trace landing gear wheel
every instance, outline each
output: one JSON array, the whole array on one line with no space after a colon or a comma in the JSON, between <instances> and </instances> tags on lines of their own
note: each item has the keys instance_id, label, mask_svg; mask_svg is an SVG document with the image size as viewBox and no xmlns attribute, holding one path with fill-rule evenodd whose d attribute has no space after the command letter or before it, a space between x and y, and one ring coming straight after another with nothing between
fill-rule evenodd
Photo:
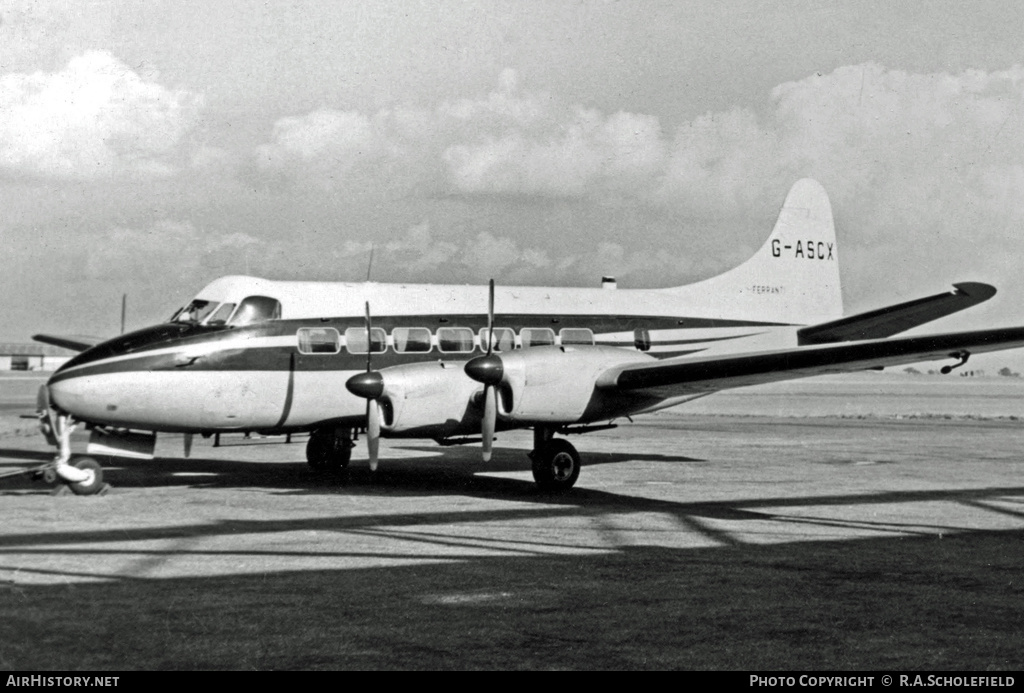
<instances>
[{"instance_id":1,"label":"landing gear wheel","mask_svg":"<svg viewBox=\"0 0 1024 693\"><path fill-rule=\"evenodd\" d=\"M73 466L90 474L86 481L69 483L68 486L74 494L84 496L97 494L104 488L102 467L94 458L82 456L77 458L73 463Z\"/></svg>"},{"instance_id":2,"label":"landing gear wheel","mask_svg":"<svg viewBox=\"0 0 1024 693\"><path fill-rule=\"evenodd\" d=\"M51 485L57 482L58 478L56 471L51 467L47 467L47 468L33 472L30 477L32 481L40 481L46 484Z\"/></svg>"},{"instance_id":3,"label":"landing gear wheel","mask_svg":"<svg viewBox=\"0 0 1024 693\"><path fill-rule=\"evenodd\" d=\"M533 457L532 470L535 481L541 490L555 492L562 492L570 490L578 479L581 468L581 461L580 456L575 447L563 439L550 439L534 452Z\"/></svg>"},{"instance_id":4,"label":"landing gear wheel","mask_svg":"<svg viewBox=\"0 0 1024 693\"><path fill-rule=\"evenodd\" d=\"M311 468L318 471L343 469L348 466L351 456L352 444L349 438L335 435L333 431L318 430L311 433L306 449L307 462Z\"/></svg>"}]
</instances>

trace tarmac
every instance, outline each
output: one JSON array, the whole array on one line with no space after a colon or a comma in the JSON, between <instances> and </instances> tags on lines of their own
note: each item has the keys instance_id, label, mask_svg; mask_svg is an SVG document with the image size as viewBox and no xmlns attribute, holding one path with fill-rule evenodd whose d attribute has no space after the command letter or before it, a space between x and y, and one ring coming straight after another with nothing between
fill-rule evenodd
<instances>
[{"instance_id":1,"label":"tarmac","mask_svg":"<svg viewBox=\"0 0 1024 693\"><path fill-rule=\"evenodd\" d=\"M1024 491L1021 420L925 419L690 415L681 410L571 439L585 459L579 483L569 494L549 495L535 489L525 454L532 442L528 431L499 434L492 463L483 464L475 447L442 448L424 441L384 441L379 471L368 471L362 440L346 473L323 475L307 469L303 439L225 437L220 448L197 438L190 459L183 458L181 436L161 436L154 461L117 460L104 470L112 492L97 498L58 494L25 476L0 480L0 668L21 670L180 669L893 669L1013 670L1024 666ZM41 463L52 456L38 435L0 437L0 471Z\"/></svg>"}]
</instances>

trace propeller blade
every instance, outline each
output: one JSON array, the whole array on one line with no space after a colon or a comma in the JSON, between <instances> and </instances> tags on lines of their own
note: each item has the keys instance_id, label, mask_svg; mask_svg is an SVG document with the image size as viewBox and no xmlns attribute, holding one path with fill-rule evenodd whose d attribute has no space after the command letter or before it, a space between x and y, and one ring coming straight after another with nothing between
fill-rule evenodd
<instances>
[{"instance_id":1,"label":"propeller blade","mask_svg":"<svg viewBox=\"0 0 1024 693\"><path fill-rule=\"evenodd\" d=\"M379 408L376 402L372 400L368 400L367 405L367 430L366 434L369 459L369 464L371 471L376 471L378 464L379 441L380 435L380 427Z\"/></svg>"},{"instance_id":2,"label":"propeller blade","mask_svg":"<svg viewBox=\"0 0 1024 693\"><path fill-rule=\"evenodd\" d=\"M494 292L495 286L494 281L492 278L489 282L489 295L488 312L487 335L487 348L486 355L490 357L493 347L493 334L494 312Z\"/></svg>"},{"instance_id":3,"label":"propeller blade","mask_svg":"<svg viewBox=\"0 0 1024 693\"><path fill-rule=\"evenodd\" d=\"M495 388L490 385L486 385L484 391L484 412L482 422L482 456L483 462L489 462L491 458L493 441L496 423L497 413L496 397L497 393Z\"/></svg>"},{"instance_id":4,"label":"propeller blade","mask_svg":"<svg viewBox=\"0 0 1024 693\"><path fill-rule=\"evenodd\" d=\"M481 422L482 444L482 458L484 462L490 462L497 416L497 392L496 387L503 380L504 370L501 357L493 353L494 341L493 337L494 323L494 295L495 287L494 280L490 279L489 286L487 329L487 345L485 354L470 360L464 367L465 374L484 385L483 396L483 410Z\"/></svg>"},{"instance_id":5,"label":"propeller blade","mask_svg":"<svg viewBox=\"0 0 1024 693\"><path fill-rule=\"evenodd\" d=\"M365 302L365 323L367 342L367 363L366 368L367 372L371 372L372 346L372 328L369 301Z\"/></svg>"},{"instance_id":6,"label":"propeller blade","mask_svg":"<svg viewBox=\"0 0 1024 693\"><path fill-rule=\"evenodd\" d=\"M365 325L367 344L366 373L358 374L349 379L346 386L351 393L367 398L367 423L366 436L370 470L376 471L379 459L380 417L377 399L382 396L384 388L382 374L372 371L372 322L369 302L365 301Z\"/></svg>"}]
</instances>

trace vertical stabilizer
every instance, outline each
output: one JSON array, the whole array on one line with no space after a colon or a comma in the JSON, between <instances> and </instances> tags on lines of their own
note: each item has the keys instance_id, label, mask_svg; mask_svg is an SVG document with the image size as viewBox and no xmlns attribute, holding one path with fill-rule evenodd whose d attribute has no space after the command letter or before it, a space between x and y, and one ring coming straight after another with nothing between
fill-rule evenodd
<instances>
[{"instance_id":1,"label":"vertical stabilizer","mask_svg":"<svg viewBox=\"0 0 1024 693\"><path fill-rule=\"evenodd\" d=\"M721 275L693 284L666 290L694 305L709 308L718 316L793 324L812 324L842 317L842 303L838 264L838 253L831 207L827 194L819 183L811 179L800 179L790 189L771 235L761 248L745 263Z\"/></svg>"}]
</instances>

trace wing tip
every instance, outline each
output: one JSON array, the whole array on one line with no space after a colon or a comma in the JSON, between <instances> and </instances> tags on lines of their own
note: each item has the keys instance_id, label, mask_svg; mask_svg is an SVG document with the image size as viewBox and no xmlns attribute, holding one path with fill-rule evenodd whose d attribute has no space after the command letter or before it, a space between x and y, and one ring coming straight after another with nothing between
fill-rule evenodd
<instances>
[{"instance_id":1,"label":"wing tip","mask_svg":"<svg viewBox=\"0 0 1024 693\"><path fill-rule=\"evenodd\" d=\"M81 338L65 337L43 334L34 334L31 339L34 341L75 351L82 352L96 345L101 340L96 338Z\"/></svg>"},{"instance_id":2,"label":"wing tip","mask_svg":"<svg viewBox=\"0 0 1024 693\"><path fill-rule=\"evenodd\" d=\"M957 293L965 296L970 299L980 302L987 301L997 293L997 289L991 285L979 282L961 282L953 285Z\"/></svg>"}]
</instances>

